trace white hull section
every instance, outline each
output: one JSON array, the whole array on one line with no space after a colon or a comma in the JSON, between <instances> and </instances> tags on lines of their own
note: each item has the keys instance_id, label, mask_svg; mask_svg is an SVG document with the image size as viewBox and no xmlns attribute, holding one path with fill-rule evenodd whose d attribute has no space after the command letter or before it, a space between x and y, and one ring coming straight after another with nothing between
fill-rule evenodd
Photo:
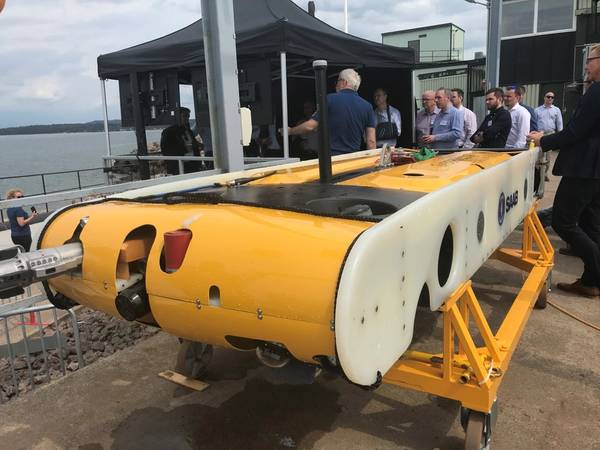
<instances>
[{"instance_id":1,"label":"white hull section","mask_svg":"<svg viewBox=\"0 0 600 450\"><path fill-rule=\"evenodd\" d=\"M407 349L412 339L417 303L423 287L427 286L432 310L438 309L449 295L476 272L524 218L533 203L534 168L539 154L538 150L524 152L505 162L431 193L416 201L367 230L359 237L350 251L341 275L336 302L335 323L336 345L339 362L345 374L352 382L362 385L371 385L377 382L378 372L383 376ZM446 233L443 255L440 262L440 250Z\"/></svg>"}]
</instances>

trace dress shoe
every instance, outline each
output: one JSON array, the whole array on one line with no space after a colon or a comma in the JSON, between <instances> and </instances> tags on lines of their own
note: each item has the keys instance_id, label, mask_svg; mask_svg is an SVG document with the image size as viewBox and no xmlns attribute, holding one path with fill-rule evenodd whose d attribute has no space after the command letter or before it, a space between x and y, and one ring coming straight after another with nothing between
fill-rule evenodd
<instances>
[{"instance_id":1,"label":"dress shoe","mask_svg":"<svg viewBox=\"0 0 600 450\"><path fill-rule=\"evenodd\" d=\"M564 291L574 294L590 298L600 297L600 288L593 286L589 286L583 285L580 279L579 279L572 283L563 283L561 282L557 283L557 288Z\"/></svg>"},{"instance_id":2,"label":"dress shoe","mask_svg":"<svg viewBox=\"0 0 600 450\"><path fill-rule=\"evenodd\" d=\"M559 253L563 255L570 256L576 256L571 247L561 247L563 248L559 248Z\"/></svg>"}]
</instances>

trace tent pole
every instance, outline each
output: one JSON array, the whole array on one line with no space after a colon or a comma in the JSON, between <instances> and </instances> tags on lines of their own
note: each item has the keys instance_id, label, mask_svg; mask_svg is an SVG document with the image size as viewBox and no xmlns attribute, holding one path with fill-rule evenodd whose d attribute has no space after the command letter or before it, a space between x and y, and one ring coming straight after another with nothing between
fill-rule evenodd
<instances>
[{"instance_id":1,"label":"tent pole","mask_svg":"<svg viewBox=\"0 0 600 450\"><path fill-rule=\"evenodd\" d=\"M289 158L289 142L288 125L289 127L288 118L288 106L287 83L287 67L286 52L281 51L280 55L281 73L281 84L282 106L282 114L283 156L285 159Z\"/></svg>"},{"instance_id":2,"label":"tent pole","mask_svg":"<svg viewBox=\"0 0 600 450\"><path fill-rule=\"evenodd\" d=\"M107 154L108 157L112 156L111 148L110 135L108 121L107 103L106 96L106 88L104 79L100 79L101 92L103 113L105 138L106 142ZM106 169L111 168L113 164L113 160L106 160L104 163ZM108 184L112 184L112 172L106 172Z\"/></svg>"},{"instance_id":3,"label":"tent pole","mask_svg":"<svg viewBox=\"0 0 600 450\"><path fill-rule=\"evenodd\" d=\"M345 33L348 33L348 0L344 0L344 29Z\"/></svg>"},{"instance_id":4,"label":"tent pole","mask_svg":"<svg viewBox=\"0 0 600 450\"><path fill-rule=\"evenodd\" d=\"M212 146L215 158L215 168L221 169L225 172L243 170L244 164L242 144L239 90L233 4L233 0L201 0L204 49L212 140Z\"/></svg>"}]
</instances>

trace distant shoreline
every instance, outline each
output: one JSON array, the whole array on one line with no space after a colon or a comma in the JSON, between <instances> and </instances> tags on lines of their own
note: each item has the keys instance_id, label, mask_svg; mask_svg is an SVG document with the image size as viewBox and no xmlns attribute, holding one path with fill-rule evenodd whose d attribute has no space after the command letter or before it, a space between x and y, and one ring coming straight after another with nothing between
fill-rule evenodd
<instances>
[{"instance_id":1,"label":"distant shoreline","mask_svg":"<svg viewBox=\"0 0 600 450\"><path fill-rule=\"evenodd\" d=\"M104 131L104 122L100 120L84 123L57 124L45 125L33 125L4 128L0 129L0 136L23 135L50 134L75 133L88 132L100 132ZM108 123L109 131L121 131L121 120L110 120Z\"/></svg>"}]
</instances>

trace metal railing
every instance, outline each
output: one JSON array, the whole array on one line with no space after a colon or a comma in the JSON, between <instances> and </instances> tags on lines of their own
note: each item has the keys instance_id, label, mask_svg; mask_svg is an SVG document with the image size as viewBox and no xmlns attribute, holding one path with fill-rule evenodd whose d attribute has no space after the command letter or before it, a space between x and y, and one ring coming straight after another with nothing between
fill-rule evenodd
<instances>
[{"instance_id":1,"label":"metal railing","mask_svg":"<svg viewBox=\"0 0 600 450\"><path fill-rule=\"evenodd\" d=\"M47 205L51 203L63 203L71 201L82 201L89 198L104 197L135 189L158 185L172 181L169 177L161 177L147 180L143 180L114 184L98 185L71 190L61 191L40 195L29 195L23 198L4 200L0 200L0 217L4 219L3 210L15 206ZM148 156L122 155L118 156L103 157L104 160L170 160L193 161L213 161L214 157L180 156ZM273 158L259 157L244 158L245 162L244 169L246 170L266 167L286 163L298 162L299 158L287 158L277 157ZM208 170L175 176L177 181L200 178L223 173L221 169Z\"/></svg>"},{"instance_id":2,"label":"metal railing","mask_svg":"<svg viewBox=\"0 0 600 450\"><path fill-rule=\"evenodd\" d=\"M422 63L427 62L432 62L451 61L460 60L460 51L455 49L451 50L439 50L419 51L419 60L417 61Z\"/></svg>"},{"instance_id":3,"label":"metal railing","mask_svg":"<svg viewBox=\"0 0 600 450\"><path fill-rule=\"evenodd\" d=\"M184 174L184 162L194 161L203 162L214 162L215 158L214 157L200 156L176 156L154 155L138 156L140 155L116 155L112 156L104 156L103 159L106 163L110 163L112 161L178 161L180 174ZM270 163L276 161L282 161L282 157L244 157L245 164L264 163Z\"/></svg>"},{"instance_id":4,"label":"metal railing","mask_svg":"<svg viewBox=\"0 0 600 450\"><path fill-rule=\"evenodd\" d=\"M67 373L68 340L62 334L60 324L61 319L53 305L44 305L33 307L8 310L0 313L0 320L3 324L4 333L1 337L0 352L0 403L4 403L11 398L17 397L22 393L34 389L37 385ZM84 367L85 363L81 349L79 330L76 316L73 310L67 310L65 317L71 320L73 332L73 341L78 363L77 368ZM50 313L52 319L51 323L44 323L48 316L46 312ZM15 319L21 320L15 324ZM29 323L25 320L29 316ZM34 333L30 332L33 326Z\"/></svg>"},{"instance_id":5,"label":"metal railing","mask_svg":"<svg viewBox=\"0 0 600 450\"><path fill-rule=\"evenodd\" d=\"M14 181L11 187L16 186L20 180L27 180L31 184L38 180L37 186L41 185L41 190L32 193L29 189L25 189L21 186L17 186L26 192L28 196L45 195L55 193L65 192L76 189L79 190L86 188L101 186L106 185L106 179L104 176L104 167L62 171L30 174L0 177L0 185L8 186L8 181ZM74 183L70 184L68 188L50 189L47 187L52 185L51 177L57 177L74 174L73 179ZM102 182L96 183L82 183L82 175L94 171L102 173ZM50 212L48 202L43 202L34 205L37 207L44 207L46 212ZM4 210L0 210L0 221L5 222ZM64 182L58 184L65 186Z\"/></svg>"}]
</instances>

